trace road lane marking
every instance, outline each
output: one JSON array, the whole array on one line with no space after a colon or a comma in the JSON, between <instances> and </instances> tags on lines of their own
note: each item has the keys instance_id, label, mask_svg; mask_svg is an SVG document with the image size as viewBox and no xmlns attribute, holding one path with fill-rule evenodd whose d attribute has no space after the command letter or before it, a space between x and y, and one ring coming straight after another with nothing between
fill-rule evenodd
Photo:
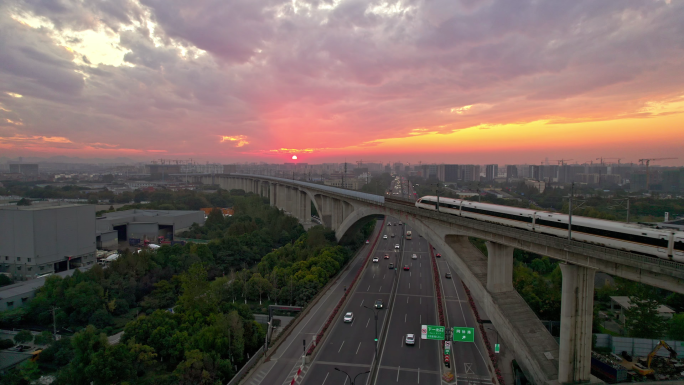
<instances>
[{"instance_id":1,"label":"road lane marking","mask_svg":"<svg viewBox=\"0 0 684 385\"><path fill-rule=\"evenodd\" d=\"M408 287L410 290L410 284L409 282Z\"/></svg>"},{"instance_id":2,"label":"road lane marking","mask_svg":"<svg viewBox=\"0 0 684 385\"><path fill-rule=\"evenodd\" d=\"M407 314L405 314L405 324L407 320Z\"/></svg>"},{"instance_id":3,"label":"road lane marking","mask_svg":"<svg viewBox=\"0 0 684 385\"><path fill-rule=\"evenodd\" d=\"M418 380L417 382L419 385L420 381L420 368L418 368ZM327 379L327 376L326 377Z\"/></svg>"},{"instance_id":4,"label":"road lane marking","mask_svg":"<svg viewBox=\"0 0 684 385\"><path fill-rule=\"evenodd\" d=\"M358 352L360 348L361 342L360 342L357 348L357 350L355 354L358 354Z\"/></svg>"},{"instance_id":5,"label":"road lane marking","mask_svg":"<svg viewBox=\"0 0 684 385\"><path fill-rule=\"evenodd\" d=\"M422 290L422 282L420 285L420 289Z\"/></svg>"},{"instance_id":6,"label":"road lane marking","mask_svg":"<svg viewBox=\"0 0 684 385\"><path fill-rule=\"evenodd\" d=\"M369 285L367 291L369 291L371 286L372 285Z\"/></svg>"},{"instance_id":7,"label":"road lane marking","mask_svg":"<svg viewBox=\"0 0 684 385\"><path fill-rule=\"evenodd\" d=\"M422 324L422 314L420 314L419 317L419 324L423 325Z\"/></svg>"},{"instance_id":8,"label":"road lane marking","mask_svg":"<svg viewBox=\"0 0 684 385\"><path fill-rule=\"evenodd\" d=\"M473 370L472 369L472 363L464 363L465 369L466 374L475 374Z\"/></svg>"},{"instance_id":9,"label":"road lane marking","mask_svg":"<svg viewBox=\"0 0 684 385\"><path fill-rule=\"evenodd\" d=\"M407 295L407 304L408 304L410 296L409 298Z\"/></svg>"},{"instance_id":10,"label":"road lane marking","mask_svg":"<svg viewBox=\"0 0 684 385\"><path fill-rule=\"evenodd\" d=\"M401 370L400 365L397 370L397 380L396 380L398 383L399 379L400 368Z\"/></svg>"},{"instance_id":11,"label":"road lane marking","mask_svg":"<svg viewBox=\"0 0 684 385\"><path fill-rule=\"evenodd\" d=\"M379 292L381 292L382 286L380 286Z\"/></svg>"},{"instance_id":12,"label":"road lane marking","mask_svg":"<svg viewBox=\"0 0 684 385\"><path fill-rule=\"evenodd\" d=\"M363 303L365 300L366 299L362 300L360 307L364 306L363 305Z\"/></svg>"},{"instance_id":13,"label":"road lane marking","mask_svg":"<svg viewBox=\"0 0 684 385\"><path fill-rule=\"evenodd\" d=\"M330 372L326 373L326 378L325 376L323 383L322 381L321 385L324 385L328 377L329 373Z\"/></svg>"},{"instance_id":14,"label":"road lane marking","mask_svg":"<svg viewBox=\"0 0 684 385\"><path fill-rule=\"evenodd\" d=\"M370 318L369 318L367 322L366 328L367 328L369 324Z\"/></svg>"},{"instance_id":15,"label":"road lane marking","mask_svg":"<svg viewBox=\"0 0 684 385\"><path fill-rule=\"evenodd\" d=\"M374 273L372 278L374 279L375 275Z\"/></svg>"},{"instance_id":16,"label":"road lane marking","mask_svg":"<svg viewBox=\"0 0 684 385\"><path fill-rule=\"evenodd\" d=\"M419 297L419 304L422 304L422 297Z\"/></svg>"},{"instance_id":17,"label":"road lane marking","mask_svg":"<svg viewBox=\"0 0 684 385\"><path fill-rule=\"evenodd\" d=\"M340 353L342 346L343 346L345 341L343 341L338 351L338 353Z\"/></svg>"}]
</instances>

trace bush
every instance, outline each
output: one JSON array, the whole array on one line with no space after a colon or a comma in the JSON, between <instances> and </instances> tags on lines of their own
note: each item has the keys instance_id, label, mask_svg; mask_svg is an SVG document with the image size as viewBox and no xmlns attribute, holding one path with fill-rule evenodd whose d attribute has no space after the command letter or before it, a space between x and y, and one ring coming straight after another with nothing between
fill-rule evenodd
<instances>
[{"instance_id":1,"label":"bush","mask_svg":"<svg viewBox=\"0 0 684 385\"><path fill-rule=\"evenodd\" d=\"M26 330L21 330L16 336L15 334L14 341L18 344L29 343L33 341L34 337L32 333L30 331Z\"/></svg>"},{"instance_id":2,"label":"bush","mask_svg":"<svg viewBox=\"0 0 684 385\"><path fill-rule=\"evenodd\" d=\"M108 326L112 323L112 317L106 310L102 309L98 309L93 313L89 319L89 323L93 325L98 329L102 329Z\"/></svg>"},{"instance_id":3,"label":"bush","mask_svg":"<svg viewBox=\"0 0 684 385\"><path fill-rule=\"evenodd\" d=\"M3 339L5 340L0 340L0 350L9 348L15 345L13 341L10 339Z\"/></svg>"}]
</instances>

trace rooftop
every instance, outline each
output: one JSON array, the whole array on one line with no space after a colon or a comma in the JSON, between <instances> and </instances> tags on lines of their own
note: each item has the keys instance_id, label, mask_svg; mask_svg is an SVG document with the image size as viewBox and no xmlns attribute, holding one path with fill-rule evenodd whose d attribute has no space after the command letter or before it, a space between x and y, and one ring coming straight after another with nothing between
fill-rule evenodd
<instances>
[{"instance_id":1,"label":"rooftop","mask_svg":"<svg viewBox=\"0 0 684 385\"><path fill-rule=\"evenodd\" d=\"M14 205L0 206L0 210L9 210L28 211L47 210L59 208L75 207L80 206L88 206L85 204L79 204L60 202L36 202L29 206L18 206Z\"/></svg>"},{"instance_id":2,"label":"rooftop","mask_svg":"<svg viewBox=\"0 0 684 385\"><path fill-rule=\"evenodd\" d=\"M189 213L199 212L195 210L154 210L134 209L129 210L107 213L105 213L97 219L102 219L106 218L110 219L128 217L134 215L137 217L166 217L181 216L186 215Z\"/></svg>"},{"instance_id":3,"label":"rooftop","mask_svg":"<svg viewBox=\"0 0 684 385\"><path fill-rule=\"evenodd\" d=\"M9 285L0 288L0 299L18 296L29 293L43 286L47 277L32 279L33 280L22 281ZM82 272L89 270L92 266L78 268L49 275L56 275L64 278L73 274L75 270L79 270Z\"/></svg>"},{"instance_id":4,"label":"rooftop","mask_svg":"<svg viewBox=\"0 0 684 385\"><path fill-rule=\"evenodd\" d=\"M621 307L624 309L628 309L632 307L634 305L632 305L628 296L610 296L610 299L615 302ZM668 307L664 305L659 305L658 310L659 313L676 313L675 311Z\"/></svg>"}]
</instances>

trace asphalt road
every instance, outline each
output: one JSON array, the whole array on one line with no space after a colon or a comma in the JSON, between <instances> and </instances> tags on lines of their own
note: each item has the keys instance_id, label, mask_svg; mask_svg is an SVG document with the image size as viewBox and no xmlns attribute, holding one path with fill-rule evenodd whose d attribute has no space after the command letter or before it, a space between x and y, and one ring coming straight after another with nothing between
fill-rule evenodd
<instances>
[{"instance_id":1,"label":"asphalt road","mask_svg":"<svg viewBox=\"0 0 684 385\"><path fill-rule=\"evenodd\" d=\"M439 270L446 303L446 314L447 324L451 327L470 327L475 328L476 337L474 343L465 343L453 342L452 348L455 373L458 384L492 384L492 375L487 367L486 359L487 351L481 341L479 328L469 303L467 295L457 274L451 268L445 259L437 258L437 266ZM444 278L447 272L451 273L452 279Z\"/></svg>"},{"instance_id":2,"label":"asphalt road","mask_svg":"<svg viewBox=\"0 0 684 385\"><path fill-rule=\"evenodd\" d=\"M282 344L269 362L264 363L257 368L245 383L247 385L272 384L289 384L300 364L303 351L302 341L305 340L307 345L311 343L311 339L317 334L344 293L343 288L349 285L364 261L370 245L364 245L350 265L337 281L311 310L307 316L296 326L290 335ZM373 240L378 231L385 230L380 228L381 220L378 224L370 239Z\"/></svg>"},{"instance_id":3,"label":"asphalt road","mask_svg":"<svg viewBox=\"0 0 684 385\"><path fill-rule=\"evenodd\" d=\"M347 372L352 378L358 374L370 370L375 352L375 328L374 311L365 307L373 308L376 300L381 299L386 309L388 303L393 282L399 271L389 269L389 263L395 263L395 244L400 243L401 232L398 226L385 226L382 233L388 235L387 239L380 239L374 253L379 259L378 263L369 263L345 308L343 313L350 312L354 313L354 321L350 323L344 323L341 317L333 328L320 351L303 379L303 384L327 385L332 384L349 384L349 380L345 374L334 370L335 367ZM378 335L382 333L382 326L387 310L378 311L377 331ZM368 378L367 373L358 377L357 384L364 384ZM388 218L388 222L396 223L395 218ZM389 259L384 258L385 254L390 255ZM389 235L395 234L394 239Z\"/></svg>"},{"instance_id":4,"label":"asphalt road","mask_svg":"<svg viewBox=\"0 0 684 385\"><path fill-rule=\"evenodd\" d=\"M402 260L400 264L399 283L394 303L390 305L393 309L389 323L387 337L384 342L376 384L396 383L401 384L440 384L440 342L420 339L420 327L424 324L436 325L437 314L429 256L428 243L413 230L412 239L406 240L401 255ZM410 333L415 335L416 343L412 346L405 344L405 336ZM403 270L403 265L409 265L409 271ZM406 230L412 230L409 226L404 226ZM418 259L411 259L414 253Z\"/></svg>"}]
</instances>

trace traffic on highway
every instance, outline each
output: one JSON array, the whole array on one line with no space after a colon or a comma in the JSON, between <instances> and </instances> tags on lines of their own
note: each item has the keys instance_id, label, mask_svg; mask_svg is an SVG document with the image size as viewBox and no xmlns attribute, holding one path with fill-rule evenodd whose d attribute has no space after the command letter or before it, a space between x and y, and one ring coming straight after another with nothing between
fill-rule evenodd
<instances>
[{"instance_id":1,"label":"traffic on highway","mask_svg":"<svg viewBox=\"0 0 684 385\"><path fill-rule=\"evenodd\" d=\"M421 339L421 325L437 325L438 321L435 288L430 260L429 244L412 229L395 218L387 218L369 263L365 267L357 285L347 289L353 291L338 320L321 344L320 350L306 372L301 384L384 384L388 383L407 384L435 384L442 383L443 358L441 341ZM480 340L476 339L474 343L454 343L452 359L456 383L491 384L491 376L488 370ZM444 278L447 273L451 274L449 264L444 259L436 259L446 302L447 323L451 326L476 327L476 322L456 274L450 279ZM405 236L407 231L412 231L414 237L408 241ZM377 361L377 371L369 373ZM399 234L393 240L389 234Z\"/></svg>"}]
</instances>

